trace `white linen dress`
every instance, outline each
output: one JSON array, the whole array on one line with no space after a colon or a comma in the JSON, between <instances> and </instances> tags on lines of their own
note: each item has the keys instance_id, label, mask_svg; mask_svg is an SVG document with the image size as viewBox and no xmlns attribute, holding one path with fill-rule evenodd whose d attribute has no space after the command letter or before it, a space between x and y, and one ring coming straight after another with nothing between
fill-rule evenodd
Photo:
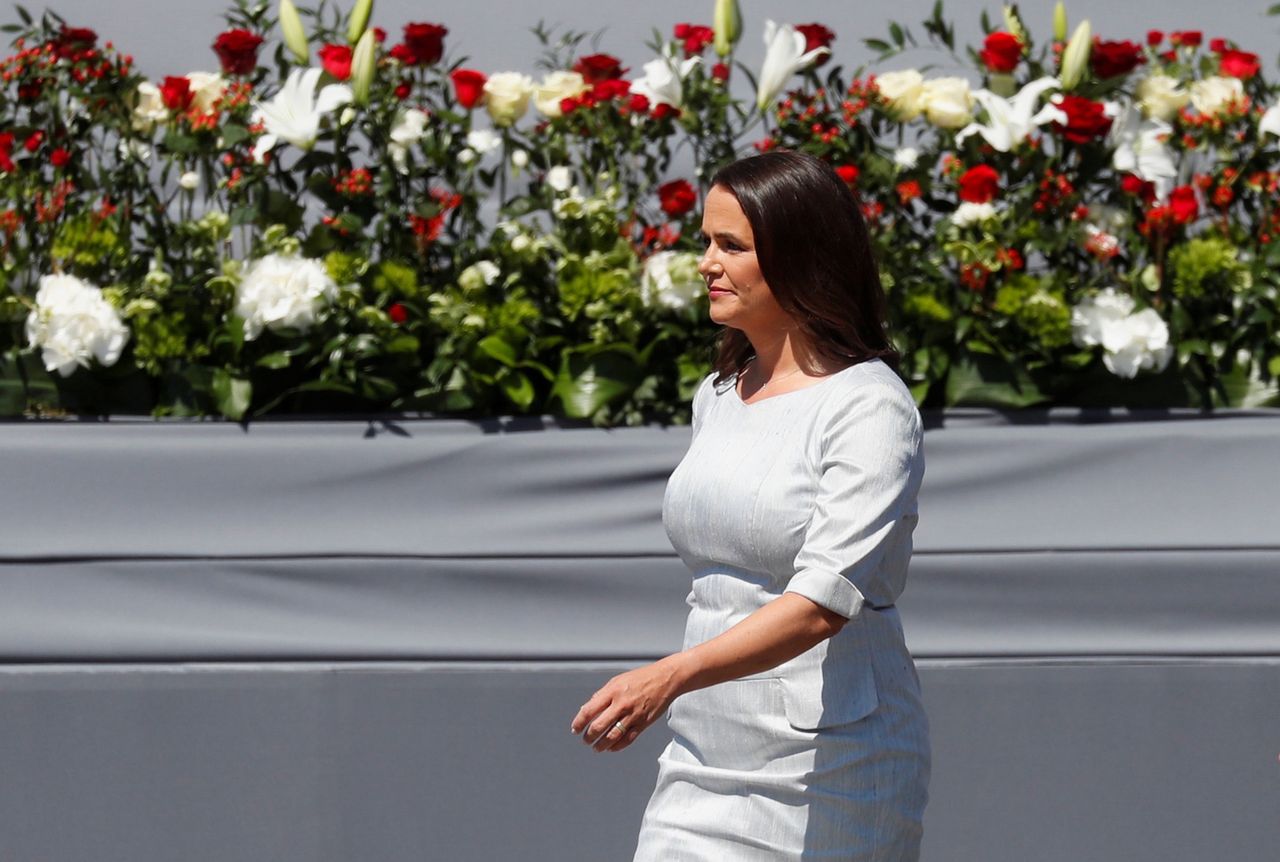
<instances>
[{"instance_id":1,"label":"white linen dress","mask_svg":"<svg viewBox=\"0 0 1280 862\"><path fill-rule=\"evenodd\" d=\"M685 648L712 638L786 591L800 594L851 619L837 635L771 670L681 695L667 714L673 739L660 757L657 784L644 815L634 862L774 862L808 860L899 862L918 858L929 771L928 732L916 674L894 605L905 584L923 468L921 419L909 392L894 372L878 359L848 367L808 387L746 404L730 378L717 387L706 377L694 397L692 442L666 487L662 519L674 547L693 574Z\"/></svg>"}]
</instances>

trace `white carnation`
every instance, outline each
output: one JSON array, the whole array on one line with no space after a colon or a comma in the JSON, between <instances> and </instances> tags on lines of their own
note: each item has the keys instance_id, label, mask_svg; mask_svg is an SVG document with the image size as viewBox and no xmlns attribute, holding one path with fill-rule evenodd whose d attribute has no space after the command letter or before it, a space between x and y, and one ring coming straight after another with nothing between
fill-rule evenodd
<instances>
[{"instance_id":1,"label":"white carnation","mask_svg":"<svg viewBox=\"0 0 1280 862\"><path fill-rule=\"evenodd\" d=\"M893 157L894 164L900 168L908 170L915 168L918 163L919 153L917 149L913 147L903 147L895 150Z\"/></svg>"},{"instance_id":2,"label":"white carnation","mask_svg":"<svg viewBox=\"0 0 1280 862\"><path fill-rule=\"evenodd\" d=\"M698 270L699 257L693 253L664 250L651 255L645 262L641 281L642 299L646 306L679 309L687 308L705 293L706 285Z\"/></svg>"},{"instance_id":3,"label":"white carnation","mask_svg":"<svg viewBox=\"0 0 1280 862\"><path fill-rule=\"evenodd\" d=\"M1133 314L1134 299L1108 287L1095 296L1084 300L1072 310L1073 339L1078 346L1101 346L1104 350L1103 363L1113 374L1130 380L1142 369L1162 371L1171 359L1172 353L1167 325L1154 310L1148 308Z\"/></svg>"},{"instance_id":4,"label":"white carnation","mask_svg":"<svg viewBox=\"0 0 1280 862\"><path fill-rule=\"evenodd\" d=\"M35 298L35 304L26 321L26 336L31 346L40 348L45 369L67 377L79 367L88 367L95 357L102 366L111 366L117 362L130 334L115 308L110 305L96 286L69 275L55 274L41 276Z\"/></svg>"},{"instance_id":5,"label":"white carnation","mask_svg":"<svg viewBox=\"0 0 1280 862\"><path fill-rule=\"evenodd\" d=\"M244 322L246 340L256 339L265 328L307 330L337 295L338 288L321 264L311 259L272 254L255 261L245 274L237 288L235 312Z\"/></svg>"}]
</instances>

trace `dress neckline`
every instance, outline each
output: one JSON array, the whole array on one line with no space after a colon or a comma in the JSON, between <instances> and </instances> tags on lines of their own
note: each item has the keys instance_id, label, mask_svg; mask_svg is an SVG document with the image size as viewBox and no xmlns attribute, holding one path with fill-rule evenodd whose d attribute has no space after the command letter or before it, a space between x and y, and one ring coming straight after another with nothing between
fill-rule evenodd
<instances>
[{"instance_id":1,"label":"dress neckline","mask_svg":"<svg viewBox=\"0 0 1280 862\"><path fill-rule=\"evenodd\" d=\"M780 393L763 398L753 402L744 401L738 390L739 375L735 373L731 390L736 402L744 408L752 408L764 403L789 396L798 394L822 387L826 383L836 377L863 363L855 363L818 379L816 382L802 388Z\"/></svg>"}]
</instances>

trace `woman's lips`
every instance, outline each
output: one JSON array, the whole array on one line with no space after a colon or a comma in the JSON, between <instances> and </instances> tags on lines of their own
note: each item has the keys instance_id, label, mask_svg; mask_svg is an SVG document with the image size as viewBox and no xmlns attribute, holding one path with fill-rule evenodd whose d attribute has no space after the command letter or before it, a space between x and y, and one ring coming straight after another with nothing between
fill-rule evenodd
<instances>
[{"instance_id":1,"label":"woman's lips","mask_svg":"<svg viewBox=\"0 0 1280 862\"><path fill-rule=\"evenodd\" d=\"M733 291L717 286L709 286L708 291L709 297L714 298L718 296L723 296L730 295Z\"/></svg>"}]
</instances>

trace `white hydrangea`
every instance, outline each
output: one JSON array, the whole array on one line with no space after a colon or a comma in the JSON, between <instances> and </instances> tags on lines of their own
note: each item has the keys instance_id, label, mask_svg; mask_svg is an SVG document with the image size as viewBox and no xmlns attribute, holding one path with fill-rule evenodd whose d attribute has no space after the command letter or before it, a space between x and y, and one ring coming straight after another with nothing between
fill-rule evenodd
<instances>
[{"instance_id":1,"label":"white hydrangea","mask_svg":"<svg viewBox=\"0 0 1280 862\"><path fill-rule=\"evenodd\" d=\"M255 340L265 328L307 330L337 296L338 288L320 263L310 259L272 253L254 262L246 272L237 288L235 314L244 320L245 340Z\"/></svg>"},{"instance_id":2,"label":"white hydrangea","mask_svg":"<svg viewBox=\"0 0 1280 862\"><path fill-rule=\"evenodd\" d=\"M1085 347L1100 346L1104 349L1103 363L1111 373L1131 380L1140 370L1149 369L1158 372L1165 368L1172 357L1173 349L1169 342L1169 332L1166 324L1153 309L1147 308L1134 314L1134 299L1111 288L1106 288L1095 296L1084 299L1072 311L1073 339L1077 345Z\"/></svg>"},{"instance_id":3,"label":"white hydrangea","mask_svg":"<svg viewBox=\"0 0 1280 862\"><path fill-rule=\"evenodd\" d=\"M45 369L67 377L79 367L88 367L94 358L103 366L113 366L118 360L130 334L117 311L103 296L100 289L71 275L54 274L41 276L35 298L35 305L26 320L26 335L30 345L41 349Z\"/></svg>"},{"instance_id":4,"label":"white hydrangea","mask_svg":"<svg viewBox=\"0 0 1280 862\"><path fill-rule=\"evenodd\" d=\"M956 227L965 227L986 222L996 217L997 212L994 206L988 202L981 203L969 201L961 202L950 219Z\"/></svg>"},{"instance_id":5,"label":"white hydrangea","mask_svg":"<svg viewBox=\"0 0 1280 862\"><path fill-rule=\"evenodd\" d=\"M687 308L706 292L706 285L698 270L699 256L693 253L664 250L651 255L645 262L641 281L642 299L647 307L659 307L677 310Z\"/></svg>"}]
</instances>

